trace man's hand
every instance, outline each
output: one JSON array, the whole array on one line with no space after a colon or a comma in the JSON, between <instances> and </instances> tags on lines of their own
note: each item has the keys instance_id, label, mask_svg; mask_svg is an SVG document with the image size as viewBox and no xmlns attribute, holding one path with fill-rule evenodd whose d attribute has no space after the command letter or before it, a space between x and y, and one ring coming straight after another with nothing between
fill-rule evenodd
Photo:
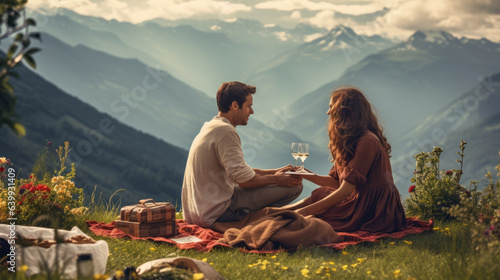
<instances>
[{"instance_id":1,"label":"man's hand","mask_svg":"<svg viewBox=\"0 0 500 280\"><path fill-rule=\"evenodd\" d=\"M274 174L277 175L282 175L285 173L283 172L291 171L295 171L295 169L290 163L289 165L281 167L282 168L277 169L276 173Z\"/></svg>"}]
</instances>

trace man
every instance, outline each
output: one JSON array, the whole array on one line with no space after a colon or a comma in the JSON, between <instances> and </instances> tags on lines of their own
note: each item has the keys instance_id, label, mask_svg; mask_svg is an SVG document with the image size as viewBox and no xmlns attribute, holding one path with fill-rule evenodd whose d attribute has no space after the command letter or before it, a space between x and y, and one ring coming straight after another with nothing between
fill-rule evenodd
<instances>
[{"instance_id":1,"label":"man","mask_svg":"<svg viewBox=\"0 0 500 280\"><path fill-rule=\"evenodd\" d=\"M244 161L240 138L235 128L239 125L246 125L250 115L254 113L252 108L253 98L256 88L240 82L228 82L222 84L217 93L217 103L219 114L210 121L205 123L191 145L186 166L182 191L182 199L183 215L187 222L209 228L214 222L239 221L248 213L268 206L277 207L286 205L299 196L302 190L301 177L286 175L282 172L292 167L288 166L278 169L261 170L252 168Z\"/></svg>"}]
</instances>

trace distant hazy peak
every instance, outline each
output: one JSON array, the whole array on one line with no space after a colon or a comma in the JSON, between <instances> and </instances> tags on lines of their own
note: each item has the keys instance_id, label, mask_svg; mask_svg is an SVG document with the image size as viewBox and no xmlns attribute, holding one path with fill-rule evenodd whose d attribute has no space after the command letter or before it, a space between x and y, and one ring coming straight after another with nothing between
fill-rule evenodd
<instances>
[{"instance_id":1,"label":"distant hazy peak","mask_svg":"<svg viewBox=\"0 0 500 280\"><path fill-rule=\"evenodd\" d=\"M357 36L357 35L353 30L353 29L347 26L343 25L337 25L330 30L326 36L329 36L338 37L343 34L348 36L351 37Z\"/></svg>"},{"instance_id":2,"label":"distant hazy peak","mask_svg":"<svg viewBox=\"0 0 500 280\"><path fill-rule=\"evenodd\" d=\"M448 32L440 30L435 31L417 31L405 42L392 49L396 51L401 50L415 50L448 49L467 49L476 53L479 51L486 52L496 52L500 51L500 45L484 38L478 40L464 37L459 38L454 36Z\"/></svg>"},{"instance_id":3,"label":"distant hazy peak","mask_svg":"<svg viewBox=\"0 0 500 280\"><path fill-rule=\"evenodd\" d=\"M415 41L424 41L433 43L442 44L448 42L457 41L458 39L451 34L445 31L439 30L431 30L427 31L416 31L409 39L410 42Z\"/></svg>"}]
</instances>

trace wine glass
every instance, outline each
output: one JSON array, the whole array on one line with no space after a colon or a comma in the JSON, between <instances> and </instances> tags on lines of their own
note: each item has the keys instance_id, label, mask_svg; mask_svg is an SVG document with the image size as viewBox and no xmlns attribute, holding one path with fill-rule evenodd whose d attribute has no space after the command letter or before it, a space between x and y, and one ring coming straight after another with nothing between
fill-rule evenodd
<instances>
[{"instance_id":1,"label":"wine glass","mask_svg":"<svg viewBox=\"0 0 500 280\"><path fill-rule=\"evenodd\" d=\"M296 167L297 160L299 157L299 144L301 143L292 143L291 148L291 153L293 157L295 160L294 168L295 167Z\"/></svg>"},{"instance_id":2,"label":"wine glass","mask_svg":"<svg viewBox=\"0 0 500 280\"><path fill-rule=\"evenodd\" d=\"M304 170L304 163L307 158L309 154L309 144L307 143L300 143L299 146L298 151L298 155L302 162L302 167Z\"/></svg>"}]
</instances>

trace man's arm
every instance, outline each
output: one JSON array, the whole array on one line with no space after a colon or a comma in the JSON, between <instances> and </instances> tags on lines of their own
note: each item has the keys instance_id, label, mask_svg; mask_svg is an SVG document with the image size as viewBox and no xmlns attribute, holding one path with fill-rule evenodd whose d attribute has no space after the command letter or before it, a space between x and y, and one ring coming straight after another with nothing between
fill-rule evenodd
<instances>
[{"instance_id":1,"label":"man's arm","mask_svg":"<svg viewBox=\"0 0 500 280\"><path fill-rule=\"evenodd\" d=\"M246 182L237 184L242 188L254 188L271 185L276 185L288 187L298 186L302 182L302 178L300 176L284 175L260 175L256 172L255 176L250 180Z\"/></svg>"},{"instance_id":2,"label":"man's arm","mask_svg":"<svg viewBox=\"0 0 500 280\"><path fill-rule=\"evenodd\" d=\"M272 169L261 169L253 168L254 171L259 175L265 176L266 175L273 175L277 173L278 172L282 173L287 171L294 170L293 166L292 165L288 165L280 168Z\"/></svg>"},{"instance_id":3,"label":"man's arm","mask_svg":"<svg viewBox=\"0 0 500 280\"><path fill-rule=\"evenodd\" d=\"M253 170L254 170L256 174L263 176L268 175L272 175L276 173L277 169L261 169L253 168Z\"/></svg>"}]
</instances>

